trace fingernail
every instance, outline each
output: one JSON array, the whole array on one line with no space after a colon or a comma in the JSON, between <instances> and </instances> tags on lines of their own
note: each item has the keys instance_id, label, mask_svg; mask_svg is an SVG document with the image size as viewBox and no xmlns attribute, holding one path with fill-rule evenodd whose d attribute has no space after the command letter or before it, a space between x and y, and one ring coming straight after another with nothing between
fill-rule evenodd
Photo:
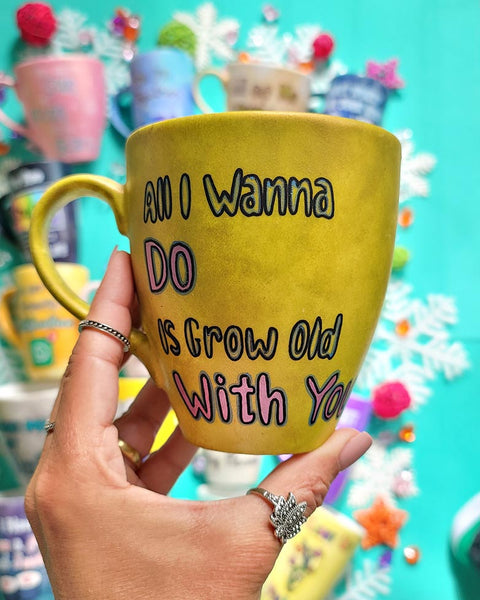
<instances>
[{"instance_id":1,"label":"fingernail","mask_svg":"<svg viewBox=\"0 0 480 600\"><path fill-rule=\"evenodd\" d=\"M349 467L363 455L370 447L373 441L370 435L366 432L361 432L349 440L339 455L339 461L340 469L343 470Z\"/></svg>"},{"instance_id":2,"label":"fingernail","mask_svg":"<svg viewBox=\"0 0 480 600\"><path fill-rule=\"evenodd\" d=\"M119 253L118 245L116 245L113 249L108 260L107 267L107 271L109 267Z\"/></svg>"}]
</instances>

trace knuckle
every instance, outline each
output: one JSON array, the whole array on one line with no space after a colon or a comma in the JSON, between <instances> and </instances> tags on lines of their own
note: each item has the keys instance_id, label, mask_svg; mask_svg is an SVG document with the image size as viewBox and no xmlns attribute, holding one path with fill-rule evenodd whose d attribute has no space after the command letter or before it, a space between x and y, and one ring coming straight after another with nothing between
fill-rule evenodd
<instances>
[{"instance_id":1,"label":"knuckle","mask_svg":"<svg viewBox=\"0 0 480 600\"><path fill-rule=\"evenodd\" d=\"M35 519L37 511L36 510L36 506L35 493L34 489L33 478L26 488L24 502L25 513L29 521L33 521Z\"/></svg>"},{"instance_id":2,"label":"knuckle","mask_svg":"<svg viewBox=\"0 0 480 600\"><path fill-rule=\"evenodd\" d=\"M59 489L54 484L53 478L41 470L37 475L33 484L33 482L28 486L25 498L25 503L26 509L33 515L43 516L53 513L59 502Z\"/></svg>"},{"instance_id":3,"label":"knuckle","mask_svg":"<svg viewBox=\"0 0 480 600\"><path fill-rule=\"evenodd\" d=\"M306 500L308 509L309 514L322 505L329 490L331 484L339 472L339 467L338 462L333 456L330 460L323 462L321 471L317 471L302 487L301 492L301 497L296 499L300 501Z\"/></svg>"}]
</instances>

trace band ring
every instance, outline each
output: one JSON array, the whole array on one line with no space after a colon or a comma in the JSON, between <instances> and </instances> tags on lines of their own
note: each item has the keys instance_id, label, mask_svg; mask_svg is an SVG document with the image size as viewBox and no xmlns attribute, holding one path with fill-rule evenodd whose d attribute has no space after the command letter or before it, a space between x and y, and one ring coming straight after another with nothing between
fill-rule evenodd
<instances>
[{"instance_id":1,"label":"band ring","mask_svg":"<svg viewBox=\"0 0 480 600\"><path fill-rule=\"evenodd\" d=\"M118 441L118 445L124 457L126 457L133 465L136 471L140 467L142 462L142 458L139 452L133 447L129 444L123 440L119 438Z\"/></svg>"},{"instance_id":2,"label":"band ring","mask_svg":"<svg viewBox=\"0 0 480 600\"><path fill-rule=\"evenodd\" d=\"M47 434L53 432L56 424L55 421L50 421L48 418L45 422L44 427L44 429Z\"/></svg>"},{"instance_id":3,"label":"band ring","mask_svg":"<svg viewBox=\"0 0 480 600\"><path fill-rule=\"evenodd\" d=\"M306 502L297 503L296 499L293 493L289 492L286 500L284 496L279 496L259 487L248 489L246 495L255 494L262 497L274 506L274 510L270 517L270 520L274 528L275 535L280 541L283 544L300 532L300 528L307 520L304 515L306 510L307 504Z\"/></svg>"},{"instance_id":4,"label":"band ring","mask_svg":"<svg viewBox=\"0 0 480 600\"><path fill-rule=\"evenodd\" d=\"M130 352L130 347L131 345L129 339L121 333L113 328L109 326L94 320L86 319L81 321L78 326L78 331L81 332L85 328L91 328L96 329L113 337L123 343L124 347L123 349L124 353Z\"/></svg>"}]
</instances>

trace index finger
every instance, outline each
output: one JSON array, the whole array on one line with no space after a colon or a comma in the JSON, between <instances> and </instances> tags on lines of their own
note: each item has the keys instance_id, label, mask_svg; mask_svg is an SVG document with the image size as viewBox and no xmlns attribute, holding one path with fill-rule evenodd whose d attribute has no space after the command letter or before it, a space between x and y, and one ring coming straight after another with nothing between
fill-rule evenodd
<instances>
[{"instance_id":1,"label":"index finger","mask_svg":"<svg viewBox=\"0 0 480 600\"><path fill-rule=\"evenodd\" d=\"M95 329L88 328L82 331L76 344L62 382L58 404L55 408L55 438L69 436L64 441L70 445L75 438L88 436L92 443L95 436L101 436L106 428L112 425L117 408L118 398L118 375L124 356L123 343L111 336ZM87 318L107 325L128 337L131 327L131 309L134 299L134 287L130 259L127 253L115 250L110 259L104 278L96 293Z\"/></svg>"}]
</instances>

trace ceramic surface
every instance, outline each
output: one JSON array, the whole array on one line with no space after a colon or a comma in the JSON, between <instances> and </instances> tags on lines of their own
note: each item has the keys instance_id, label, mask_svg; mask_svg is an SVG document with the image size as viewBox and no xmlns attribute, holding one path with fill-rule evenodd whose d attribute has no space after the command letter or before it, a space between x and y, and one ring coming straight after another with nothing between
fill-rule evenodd
<instances>
[{"instance_id":1,"label":"ceramic surface","mask_svg":"<svg viewBox=\"0 0 480 600\"><path fill-rule=\"evenodd\" d=\"M226 93L226 107L228 111L255 110L303 112L308 111L311 92L311 83L310 76L302 72L287 68L260 64L240 63L231 63L224 69L210 69L199 73L195 79L193 89L194 97L201 111L210 114L213 110L204 99L200 87L202 80L208 76L215 77L219 79Z\"/></svg>"},{"instance_id":2,"label":"ceramic surface","mask_svg":"<svg viewBox=\"0 0 480 600\"><path fill-rule=\"evenodd\" d=\"M7 340L19 350L23 358L24 366L29 379L37 381L46 380L60 380L64 372L78 335L76 319L56 301L42 283L33 264L27 264L16 267L13 272L14 286L4 292L0 302L0 329ZM83 294L89 283L89 273L86 267L71 263L56 263L56 267L72 289L72 293Z\"/></svg>"},{"instance_id":3,"label":"ceramic surface","mask_svg":"<svg viewBox=\"0 0 480 600\"><path fill-rule=\"evenodd\" d=\"M142 331L131 331L132 351L144 362L157 384L167 389L184 435L198 446L235 453L270 454L305 452L322 444L334 430L349 395L376 326L389 277L395 237L399 186L400 145L396 137L381 128L347 119L305 113L235 112L180 118L138 129L127 141L127 182L125 187L107 178L90 175L75 175L54 183L34 209L30 242L34 261L48 289L77 317L84 318L89 308L64 285L48 252L46 221L65 201L83 195L96 195L111 205L120 231L130 239L133 269L142 318Z\"/></svg>"},{"instance_id":4,"label":"ceramic surface","mask_svg":"<svg viewBox=\"0 0 480 600\"><path fill-rule=\"evenodd\" d=\"M106 93L103 62L91 56L71 54L67 55L34 57L20 63L14 68L15 78L0 76L0 84L14 88L25 113L26 127L11 120L0 108L0 121L8 127L33 142L47 159L56 160L67 163L77 163L95 160L99 154L101 141L106 121Z\"/></svg>"}]
</instances>

